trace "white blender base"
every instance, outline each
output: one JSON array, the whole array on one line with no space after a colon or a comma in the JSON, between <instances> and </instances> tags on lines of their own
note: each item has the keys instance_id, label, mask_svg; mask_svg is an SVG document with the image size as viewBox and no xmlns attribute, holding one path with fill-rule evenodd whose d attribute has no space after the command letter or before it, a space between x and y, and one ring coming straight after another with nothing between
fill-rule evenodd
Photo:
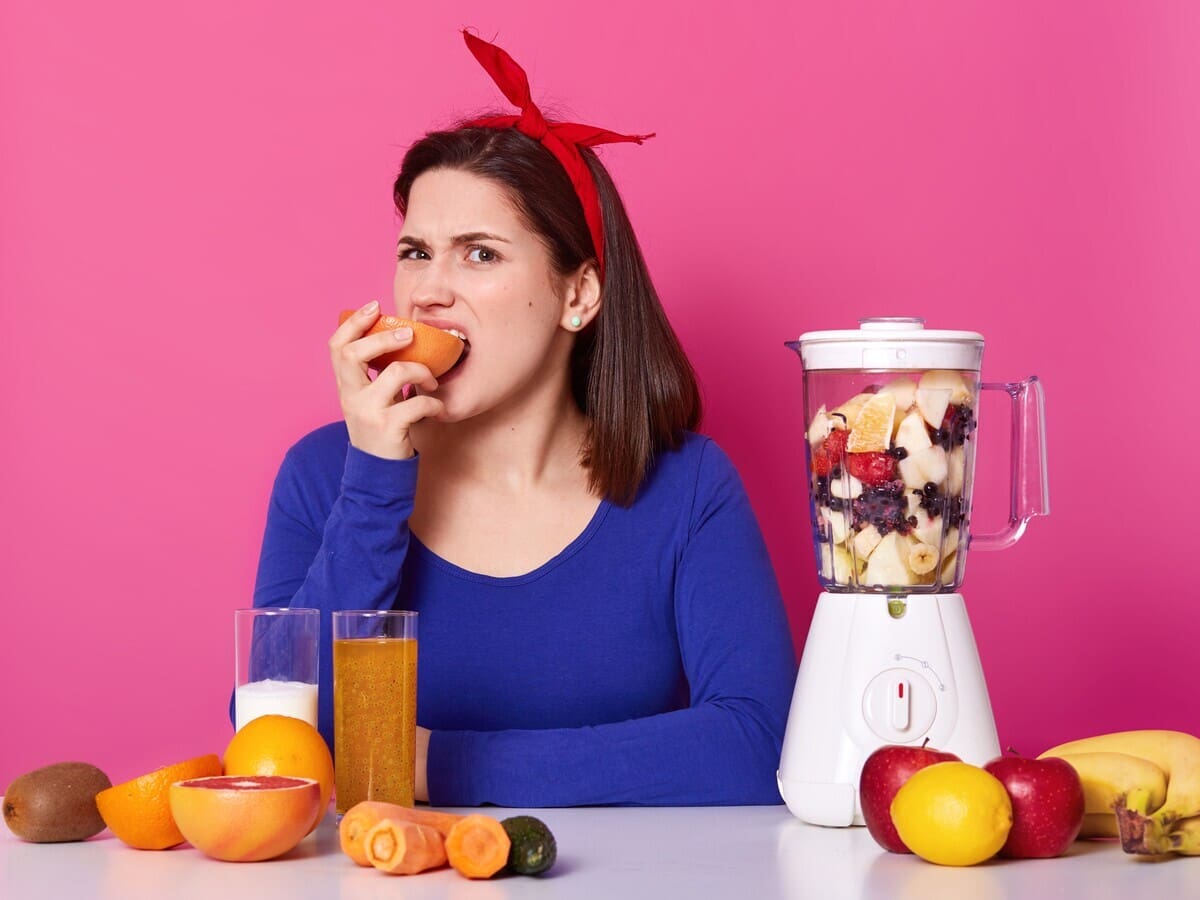
<instances>
[{"instance_id":1,"label":"white blender base","mask_svg":"<svg viewBox=\"0 0 1200 900\"><path fill-rule=\"evenodd\" d=\"M823 591L818 600L798 672L777 777L780 793L793 815L808 823L829 826L863 825L857 787L862 766L870 752L885 744L920 744L928 737L930 747L956 754L964 761L978 766L999 755L999 745L983 672L961 594L912 594L902 597L879 594L834 594ZM903 602L904 614L895 618L889 611L889 601Z\"/></svg>"}]
</instances>

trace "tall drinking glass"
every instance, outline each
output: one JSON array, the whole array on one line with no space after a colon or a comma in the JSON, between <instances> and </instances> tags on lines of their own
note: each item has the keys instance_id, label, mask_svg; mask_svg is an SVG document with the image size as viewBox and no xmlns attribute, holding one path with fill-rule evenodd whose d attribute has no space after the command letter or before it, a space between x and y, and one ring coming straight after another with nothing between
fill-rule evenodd
<instances>
[{"instance_id":1,"label":"tall drinking glass","mask_svg":"<svg viewBox=\"0 0 1200 900\"><path fill-rule=\"evenodd\" d=\"M235 725L238 730L255 718L270 714L285 715L301 719L317 727L318 657L320 618L318 609L263 608L235 610Z\"/></svg>"},{"instance_id":2,"label":"tall drinking glass","mask_svg":"<svg viewBox=\"0 0 1200 900\"><path fill-rule=\"evenodd\" d=\"M407 611L338 611L333 613L333 635L336 807L339 816L364 799L412 806L414 802L417 654L417 612Z\"/></svg>"}]
</instances>

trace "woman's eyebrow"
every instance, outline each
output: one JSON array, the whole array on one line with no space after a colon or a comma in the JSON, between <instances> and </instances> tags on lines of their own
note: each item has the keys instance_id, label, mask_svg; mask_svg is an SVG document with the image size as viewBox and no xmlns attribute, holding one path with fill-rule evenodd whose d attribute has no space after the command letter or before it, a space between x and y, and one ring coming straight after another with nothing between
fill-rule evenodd
<instances>
[{"instance_id":1,"label":"woman's eyebrow","mask_svg":"<svg viewBox=\"0 0 1200 900\"><path fill-rule=\"evenodd\" d=\"M485 240L496 241L506 243L512 243L508 239L495 234L484 232L471 232L459 235L453 237L453 243L457 245Z\"/></svg>"},{"instance_id":2,"label":"woman's eyebrow","mask_svg":"<svg viewBox=\"0 0 1200 900\"><path fill-rule=\"evenodd\" d=\"M506 243L511 243L510 239L488 232L478 231L457 235L452 238L452 245L459 246L485 240ZM416 250L429 251L431 248L429 243L418 237L405 235L398 238L398 246L405 246Z\"/></svg>"}]
</instances>

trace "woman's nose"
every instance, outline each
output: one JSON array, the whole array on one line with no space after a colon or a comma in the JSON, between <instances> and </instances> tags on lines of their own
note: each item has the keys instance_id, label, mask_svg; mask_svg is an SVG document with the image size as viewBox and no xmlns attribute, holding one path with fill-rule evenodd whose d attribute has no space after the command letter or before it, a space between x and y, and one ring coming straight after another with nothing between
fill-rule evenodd
<instances>
[{"instance_id":1,"label":"woman's nose","mask_svg":"<svg viewBox=\"0 0 1200 900\"><path fill-rule=\"evenodd\" d=\"M408 299L414 307L423 308L452 305L455 299L455 288L449 272L436 260L423 268L411 283Z\"/></svg>"}]
</instances>

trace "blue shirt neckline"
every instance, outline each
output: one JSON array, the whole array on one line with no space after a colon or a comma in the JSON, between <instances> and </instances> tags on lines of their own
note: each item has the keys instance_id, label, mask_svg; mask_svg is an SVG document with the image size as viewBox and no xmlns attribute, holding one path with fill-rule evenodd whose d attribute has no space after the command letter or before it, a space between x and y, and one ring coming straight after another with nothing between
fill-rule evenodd
<instances>
[{"instance_id":1,"label":"blue shirt neckline","mask_svg":"<svg viewBox=\"0 0 1200 900\"><path fill-rule=\"evenodd\" d=\"M500 587L523 585L538 580L563 564L587 545L602 525L611 505L607 498L602 498L596 510L583 530L564 548L548 560L529 572L513 576L494 576L468 570L443 558L429 548L410 530L409 535L411 548L439 569L457 578L468 581Z\"/></svg>"}]
</instances>

